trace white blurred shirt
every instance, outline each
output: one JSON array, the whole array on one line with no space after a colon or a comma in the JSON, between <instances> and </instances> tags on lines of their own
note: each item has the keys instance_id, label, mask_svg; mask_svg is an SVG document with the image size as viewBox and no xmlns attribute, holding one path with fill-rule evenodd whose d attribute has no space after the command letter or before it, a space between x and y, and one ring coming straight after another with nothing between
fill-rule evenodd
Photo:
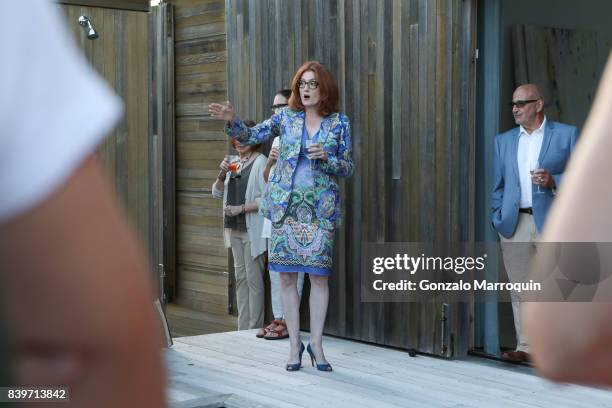
<instances>
[{"instance_id":1,"label":"white blurred shirt","mask_svg":"<svg viewBox=\"0 0 612 408\"><path fill-rule=\"evenodd\" d=\"M532 207L532 184L530 170L535 169L538 161L544 135L544 131L547 119L545 117L540 127L529 134L522 126L520 127L517 157L521 192L520 208L527 208Z\"/></svg>"},{"instance_id":2,"label":"white blurred shirt","mask_svg":"<svg viewBox=\"0 0 612 408\"><path fill-rule=\"evenodd\" d=\"M122 107L120 100L91 67L77 48L58 5L46 0L22 0L4 2L0 17L0 164L0 222L28 210L49 196L70 177L74 170L92 153L105 135L110 131L121 115Z\"/></svg>"}]
</instances>

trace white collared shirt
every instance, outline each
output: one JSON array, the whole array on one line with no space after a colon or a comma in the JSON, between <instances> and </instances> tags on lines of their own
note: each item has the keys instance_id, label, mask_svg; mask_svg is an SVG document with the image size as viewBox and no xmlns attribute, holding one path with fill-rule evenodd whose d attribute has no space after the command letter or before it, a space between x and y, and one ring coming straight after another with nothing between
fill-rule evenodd
<instances>
[{"instance_id":1,"label":"white collared shirt","mask_svg":"<svg viewBox=\"0 0 612 408\"><path fill-rule=\"evenodd\" d=\"M543 140L545 127L547 119L545 117L540 127L529 134L521 125L519 135L517 158L521 193L520 204L520 208L527 208L532 207L532 184L530 170L537 168L537 164Z\"/></svg>"}]
</instances>

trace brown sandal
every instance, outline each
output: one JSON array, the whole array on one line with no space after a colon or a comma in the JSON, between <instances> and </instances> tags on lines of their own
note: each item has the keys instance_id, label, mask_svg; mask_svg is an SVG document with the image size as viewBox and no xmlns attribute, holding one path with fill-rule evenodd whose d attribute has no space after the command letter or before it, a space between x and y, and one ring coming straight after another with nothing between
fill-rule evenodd
<instances>
[{"instance_id":1,"label":"brown sandal","mask_svg":"<svg viewBox=\"0 0 612 408\"><path fill-rule=\"evenodd\" d=\"M264 327L259 329L256 334L257 339L258 338L264 338L264 337L269 331L274 329L280 322L281 324L281 320L278 320L274 319L271 323Z\"/></svg>"},{"instance_id":2,"label":"brown sandal","mask_svg":"<svg viewBox=\"0 0 612 408\"><path fill-rule=\"evenodd\" d=\"M268 330L264 336L264 339L269 340L276 340L288 338L289 334L285 322L281 320L279 320L277 325L272 329Z\"/></svg>"}]
</instances>

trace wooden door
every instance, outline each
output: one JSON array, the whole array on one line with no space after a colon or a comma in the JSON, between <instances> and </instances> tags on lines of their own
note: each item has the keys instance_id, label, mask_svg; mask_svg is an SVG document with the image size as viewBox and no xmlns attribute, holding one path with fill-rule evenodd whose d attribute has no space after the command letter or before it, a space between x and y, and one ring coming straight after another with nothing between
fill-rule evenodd
<instances>
[{"instance_id":1,"label":"wooden door","mask_svg":"<svg viewBox=\"0 0 612 408\"><path fill-rule=\"evenodd\" d=\"M124 102L124 116L115 129L104 141L97 152L114 184L115 189L121 198L130 220L136 228L145 247L150 250L153 242L151 182L151 147L149 127L149 74L148 13L137 11L119 10L104 8L62 5L68 25L87 58L98 72L114 89ZM93 40L88 39L85 30L78 23L79 16L88 16L99 37Z\"/></svg>"}]
</instances>

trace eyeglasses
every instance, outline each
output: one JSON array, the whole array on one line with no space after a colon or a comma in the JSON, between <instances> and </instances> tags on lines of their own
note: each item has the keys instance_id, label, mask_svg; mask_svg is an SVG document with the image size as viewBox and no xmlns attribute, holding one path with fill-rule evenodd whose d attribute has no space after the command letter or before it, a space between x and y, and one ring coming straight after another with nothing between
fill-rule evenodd
<instances>
[{"instance_id":1,"label":"eyeglasses","mask_svg":"<svg viewBox=\"0 0 612 408\"><path fill-rule=\"evenodd\" d=\"M308 82L300 80L298 82L298 86L300 89L304 89L307 85L308 87L308 89L312 90L317 89L319 85L318 81L317 81L313 79L313 80L308 81Z\"/></svg>"},{"instance_id":2,"label":"eyeglasses","mask_svg":"<svg viewBox=\"0 0 612 408\"><path fill-rule=\"evenodd\" d=\"M512 109L515 105L519 108L522 108L526 106L527 104L538 101L540 99L533 99L529 100L519 100L510 102L510 106Z\"/></svg>"},{"instance_id":3,"label":"eyeglasses","mask_svg":"<svg viewBox=\"0 0 612 408\"><path fill-rule=\"evenodd\" d=\"M284 107L288 106L288 104L274 104L276 105L272 105L271 108L272 112L275 112L280 109Z\"/></svg>"}]
</instances>

